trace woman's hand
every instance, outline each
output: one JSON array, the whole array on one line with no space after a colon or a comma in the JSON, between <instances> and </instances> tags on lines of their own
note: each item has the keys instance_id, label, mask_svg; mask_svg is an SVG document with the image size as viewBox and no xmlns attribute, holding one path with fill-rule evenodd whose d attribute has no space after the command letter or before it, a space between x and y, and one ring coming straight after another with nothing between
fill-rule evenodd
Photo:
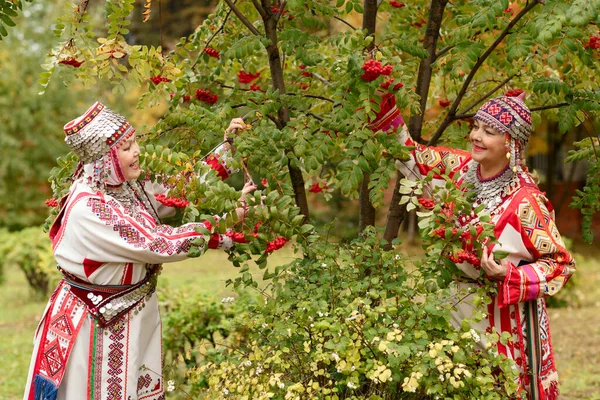
<instances>
[{"instance_id":1,"label":"woman's hand","mask_svg":"<svg viewBox=\"0 0 600 400\"><path fill-rule=\"evenodd\" d=\"M248 205L245 199L247 195L257 189L257 185L251 180L248 180L245 184L241 191L242 193L239 200L242 206L236 208L236 213L239 221L243 221L243 220L247 214L248 210Z\"/></svg>"},{"instance_id":2,"label":"woman's hand","mask_svg":"<svg viewBox=\"0 0 600 400\"><path fill-rule=\"evenodd\" d=\"M489 250L488 246L483 246L481 261L481 267L484 271L488 277L493 278L491 279L502 281L505 277L508 271L509 263L506 259L502 259L499 264L494 260L493 253Z\"/></svg>"},{"instance_id":3,"label":"woman's hand","mask_svg":"<svg viewBox=\"0 0 600 400\"><path fill-rule=\"evenodd\" d=\"M247 125L244 122L242 118L235 118L231 120L229 127L225 130L224 137L224 142L225 140L224 146L226 150L229 150L231 147L230 135L234 133L235 131L240 130L246 129Z\"/></svg>"}]
</instances>

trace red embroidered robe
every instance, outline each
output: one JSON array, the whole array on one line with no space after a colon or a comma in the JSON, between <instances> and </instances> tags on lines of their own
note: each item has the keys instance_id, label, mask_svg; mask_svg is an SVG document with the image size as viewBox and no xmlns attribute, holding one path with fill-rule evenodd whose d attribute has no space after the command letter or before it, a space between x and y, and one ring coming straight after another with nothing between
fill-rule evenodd
<instances>
[{"instance_id":1,"label":"red embroidered robe","mask_svg":"<svg viewBox=\"0 0 600 400\"><path fill-rule=\"evenodd\" d=\"M491 213L496 237L500 244L493 249L507 251L510 264L505 280L498 284L498 296L493 296L487 315L481 323L474 327L482 332L509 332L513 340L506 345L498 344L497 351L515 361L520 373L519 383L522 395L530 399L556 399L558 395L558 379L550 337L549 322L544 297L553 295L561 289L575 271L574 260L566 249L555 224L552 206L528 173L519 174L519 185L514 188ZM441 172L434 177L433 184L442 184L441 174L447 175L460 185L472 161L470 152L442 147L428 147L415 143L404 126L399 138L405 145L417 147L412 152L412 159L402 164L400 169L408 179L414 180L426 176L432 169ZM453 323L459 326L463 319L471 316L472 309L467 299L453 315ZM470 264L465 262L457 266L470 277L477 280L481 273ZM457 283L459 289L467 289L473 283ZM483 334L479 347L485 349L486 340Z\"/></svg>"}]
</instances>

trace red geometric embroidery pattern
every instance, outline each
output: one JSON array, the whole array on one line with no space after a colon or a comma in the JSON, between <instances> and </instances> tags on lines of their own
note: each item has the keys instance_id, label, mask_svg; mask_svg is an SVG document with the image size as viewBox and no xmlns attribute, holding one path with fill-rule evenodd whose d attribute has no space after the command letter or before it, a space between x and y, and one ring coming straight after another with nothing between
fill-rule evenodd
<instances>
[{"instance_id":1,"label":"red geometric embroidery pattern","mask_svg":"<svg viewBox=\"0 0 600 400\"><path fill-rule=\"evenodd\" d=\"M496 115L503 109L495 104L491 104L488 108L487 111L492 115Z\"/></svg>"},{"instance_id":2,"label":"red geometric embroidery pattern","mask_svg":"<svg viewBox=\"0 0 600 400\"><path fill-rule=\"evenodd\" d=\"M123 398L123 380L118 376L123 373L124 359L124 345L122 342L124 338L125 324L124 322L120 321L108 328L110 333L109 338L114 342L109 346L110 350L108 356L108 369L107 373L111 376L107 380L108 385L107 390L108 400L119 400Z\"/></svg>"},{"instance_id":3,"label":"red geometric embroidery pattern","mask_svg":"<svg viewBox=\"0 0 600 400\"><path fill-rule=\"evenodd\" d=\"M121 238L122 238L129 244L133 244L137 248L143 245L145 238L140 236L139 231L134 228L130 225L127 225L125 221L119 221L119 223L113 227L113 230L118 232Z\"/></svg>"},{"instance_id":4,"label":"red geometric embroidery pattern","mask_svg":"<svg viewBox=\"0 0 600 400\"><path fill-rule=\"evenodd\" d=\"M43 361L45 368L51 378L58 374L64 366L64 358L58 343L58 339L55 339L50 345L44 353L43 357Z\"/></svg>"},{"instance_id":5,"label":"red geometric embroidery pattern","mask_svg":"<svg viewBox=\"0 0 600 400\"><path fill-rule=\"evenodd\" d=\"M49 329L53 331L56 334L68 340L70 340L73 333L73 327L69 319L63 312L54 318L49 325Z\"/></svg>"},{"instance_id":6,"label":"red geometric embroidery pattern","mask_svg":"<svg viewBox=\"0 0 600 400\"><path fill-rule=\"evenodd\" d=\"M152 379L149 374L145 374L147 375L140 376L138 379L138 381L137 388L138 392L145 388L148 388L150 384L152 381Z\"/></svg>"},{"instance_id":7,"label":"red geometric embroidery pattern","mask_svg":"<svg viewBox=\"0 0 600 400\"><path fill-rule=\"evenodd\" d=\"M500 115L499 119L502 123L506 125L510 124L513 120L513 119L512 115L508 112L505 112Z\"/></svg>"}]
</instances>

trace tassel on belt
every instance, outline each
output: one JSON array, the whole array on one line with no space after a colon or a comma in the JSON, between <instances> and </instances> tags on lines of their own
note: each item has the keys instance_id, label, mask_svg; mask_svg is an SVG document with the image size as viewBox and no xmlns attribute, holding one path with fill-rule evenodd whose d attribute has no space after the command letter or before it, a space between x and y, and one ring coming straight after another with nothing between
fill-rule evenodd
<instances>
[{"instance_id":1,"label":"tassel on belt","mask_svg":"<svg viewBox=\"0 0 600 400\"><path fill-rule=\"evenodd\" d=\"M149 270L145 278L136 284L128 285L97 285L86 282L65 271L59 267L58 268L63 275L63 279L70 287L71 292L85 304L97 325L103 328L109 326L118 321L121 316L127 313L131 310L139 307L139 311L144 305L143 300L150 297L155 291L158 274L161 266L157 265L154 268Z\"/></svg>"}]
</instances>

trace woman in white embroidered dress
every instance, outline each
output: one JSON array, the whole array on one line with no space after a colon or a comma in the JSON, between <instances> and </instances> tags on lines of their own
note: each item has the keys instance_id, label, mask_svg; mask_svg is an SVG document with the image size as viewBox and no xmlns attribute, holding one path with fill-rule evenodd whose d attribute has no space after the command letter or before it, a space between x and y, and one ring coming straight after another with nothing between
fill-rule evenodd
<instances>
[{"instance_id":1,"label":"woman in white embroidered dress","mask_svg":"<svg viewBox=\"0 0 600 400\"><path fill-rule=\"evenodd\" d=\"M406 146L415 146L410 161L397 163L401 172L411 179L425 177L430 171L434 173L434 184L444 182L440 175L447 175L459 185L464 182L472 184L477 196L474 206L482 204L491 215L499 245L486 247L481 257L480 266L489 278L497 281L498 295L493 297L485 319L473 327L482 332L509 332L513 340L506 345L498 344L496 350L515 361L520 373L519 384L521 397L532 399L556 399L558 395L558 377L554 360L544 297L553 295L561 289L575 270L574 260L567 251L555 224L552 206L521 163L521 156L532 130L531 115L521 96L504 96L487 101L477 112L469 137L472 147L472 152L440 147L427 147L414 142L405 126L401 129L400 139ZM466 261L456 265L465 275L457 285L460 290L479 284L480 268ZM453 314L453 323L459 327L462 320L471 316L472 307L467 297ZM394 128L404 124L394 102L381 119ZM509 256L497 263L492 253L498 250L507 251ZM479 349L486 351L486 338L481 334L482 340L478 344ZM467 219L456 222L458 226L477 222Z\"/></svg>"},{"instance_id":2,"label":"woman in white embroidered dress","mask_svg":"<svg viewBox=\"0 0 600 400\"><path fill-rule=\"evenodd\" d=\"M164 382L162 378L161 325L155 288L156 282L162 263L184 260L192 247L228 249L233 244L228 236L215 233L208 237L195 231L200 226L211 228L209 223L190 223L177 227L161 224L160 219L173 215L175 210L158 202L155 195L168 192L168 188L148 181L137 182L140 172L138 158L140 153L134 130L126 119L97 102L83 115L65 125L66 142L79 157L80 163L67 197L61 201L61 210L50 231L55 257L64 278L51 297L35 335L33 355L24 400L82 399L105 400L164 399ZM231 171L226 164L229 143L224 143L207 162L221 178L226 178ZM234 119L226 131L225 137L234 130L246 128L241 119ZM257 187L249 181L242 191L242 205L245 196ZM245 206L235 210L240 220L245 216Z\"/></svg>"}]
</instances>

